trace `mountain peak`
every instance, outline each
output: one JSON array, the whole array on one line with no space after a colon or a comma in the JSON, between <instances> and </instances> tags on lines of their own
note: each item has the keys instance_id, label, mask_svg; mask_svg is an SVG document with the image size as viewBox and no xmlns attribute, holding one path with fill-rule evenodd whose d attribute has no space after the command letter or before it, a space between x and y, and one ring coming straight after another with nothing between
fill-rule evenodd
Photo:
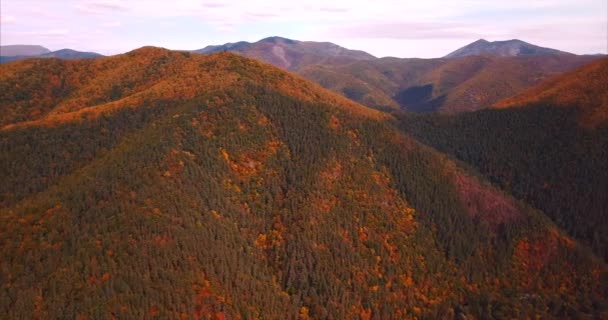
<instances>
[{"instance_id":1,"label":"mountain peak","mask_svg":"<svg viewBox=\"0 0 608 320\"><path fill-rule=\"evenodd\" d=\"M271 36L252 43L247 42L227 43L223 45L212 45L192 52L196 53L207 54L224 51L231 51L250 58L258 59L285 69L294 70L306 66L321 63L327 61L334 63L350 62L360 60L371 60L376 58L366 52L355 50L351 50L329 42L300 41L276 36Z\"/></svg>"},{"instance_id":2,"label":"mountain peak","mask_svg":"<svg viewBox=\"0 0 608 320\"><path fill-rule=\"evenodd\" d=\"M299 42L299 41L281 37L277 36L270 36L272 37L268 37L261 40L258 42L274 43L278 43L295 44Z\"/></svg>"},{"instance_id":3,"label":"mountain peak","mask_svg":"<svg viewBox=\"0 0 608 320\"><path fill-rule=\"evenodd\" d=\"M445 56L447 58L456 58L477 55L488 55L506 57L551 54L566 54L568 53L554 49L537 46L518 39L505 40L501 41L495 41L491 42L484 39L480 39Z\"/></svg>"},{"instance_id":4,"label":"mountain peak","mask_svg":"<svg viewBox=\"0 0 608 320\"><path fill-rule=\"evenodd\" d=\"M485 39L481 38L471 44L484 44L491 43Z\"/></svg>"}]
</instances>

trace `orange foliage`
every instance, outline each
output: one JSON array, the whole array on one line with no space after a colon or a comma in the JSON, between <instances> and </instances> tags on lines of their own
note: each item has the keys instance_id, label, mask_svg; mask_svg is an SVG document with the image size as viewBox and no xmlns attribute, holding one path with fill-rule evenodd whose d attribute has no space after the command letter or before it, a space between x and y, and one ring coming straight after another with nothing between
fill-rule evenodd
<instances>
[{"instance_id":1,"label":"orange foliage","mask_svg":"<svg viewBox=\"0 0 608 320\"><path fill-rule=\"evenodd\" d=\"M126 108L139 108L150 102L169 99L174 103L180 103L213 91L244 85L242 70L247 70L246 77L256 83L263 83L283 93L307 102L331 104L350 113L380 119L388 117L381 112L364 107L297 76L260 62L229 53L221 53L210 55L186 54L159 48L145 47L125 54L96 59L63 61L52 59L19 61L14 63L0 65L0 81L7 83L15 82L18 93L20 83L28 82L39 83L39 87L21 89L34 93L33 97L25 102L14 98L2 104L6 111L0 118L0 124L3 130L24 126L55 126L61 123L91 119ZM29 108L29 116L24 120L17 118L16 111ZM62 88L63 94L58 95L51 94Z\"/></svg>"},{"instance_id":2,"label":"orange foliage","mask_svg":"<svg viewBox=\"0 0 608 320\"><path fill-rule=\"evenodd\" d=\"M542 103L559 107L579 107L583 109L583 114L579 120L582 126L592 128L605 123L608 119L608 75L608 58L604 58L573 71L554 77L531 89L519 95L498 102L495 106L497 108L520 107Z\"/></svg>"}]
</instances>

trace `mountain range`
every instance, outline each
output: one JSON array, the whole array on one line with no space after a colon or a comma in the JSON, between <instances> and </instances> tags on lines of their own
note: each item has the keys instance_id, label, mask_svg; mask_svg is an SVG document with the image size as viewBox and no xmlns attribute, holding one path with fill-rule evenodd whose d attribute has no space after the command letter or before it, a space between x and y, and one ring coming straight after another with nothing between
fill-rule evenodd
<instances>
[{"instance_id":1,"label":"mountain range","mask_svg":"<svg viewBox=\"0 0 608 320\"><path fill-rule=\"evenodd\" d=\"M244 41L210 46L190 52L204 54L228 51L247 57L263 61L299 74L327 88L355 101L379 110L404 110L416 112L434 112L455 113L486 108L501 100L523 92L553 75L573 69L602 56L580 56L537 46L518 40L488 42L482 39L474 42L441 59L417 59L377 58L363 51L350 50L328 42L299 41L279 37L269 37L253 43ZM66 49L37 55L40 57L57 57L63 59L100 57L97 53L79 52ZM27 58L22 56L10 57L2 56L0 62L5 62Z\"/></svg>"},{"instance_id":2,"label":"mountain range","mask_svg":"<svg viewBox=\"0 0 608 320\"><path fill-rule=\"evenodd\" d=\"M266 62L297 73L366 106L382 110L399 109L417 112L428 112L437 111L451 113L476 110L489 107L500 100L522 92L555 74L567 71L598 58L594 56L579 56L552 49L543 48L518 40L490 42L479 40L456 51L443 59L418 59L376 58L364 52L349 50L330 43L304 42L277 37L270 37L254 43L242 42L207 47L193 52L200 53L211 53L221 51L228 51Z\"/></svg>"},{"instance_id":3,"label":"mountain range","mask_svg":"<svg viewBox=\"0 0 608 320\"><path fill-rule=\"evenodd\" d=\"M0 313L9 319L353 319L602 319L608 317L608 243L605 214L608 185L608 131L606 95L607 58L557 54L505 57L487 55L434 59L378 58L325 43L295 41L273 37L254 43L238 43L191 52L145 47L120 55L90 59L25 59L0 65L0 293Z\"/></svg>"},{"instance_id":4,"label":"mountain range","mask_svg":"<svg viewBox=\"0 0 608 320\"><path fill-rule=\"evenodd\" d=\"M5 63L13 61L34 58L49 58L70 59L93 58L102 57L103 55L93 52L83 52L70 49L63 49L55 51L51 51L48 49L41 46L29 45L10 45L6 46L0 46L0 63Z\"/></svg>"}]
</instances>

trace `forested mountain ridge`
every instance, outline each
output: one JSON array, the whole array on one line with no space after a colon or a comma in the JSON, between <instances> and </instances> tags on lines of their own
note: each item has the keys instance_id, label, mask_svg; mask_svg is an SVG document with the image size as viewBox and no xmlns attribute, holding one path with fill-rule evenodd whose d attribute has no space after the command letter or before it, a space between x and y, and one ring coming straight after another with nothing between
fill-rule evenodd
<instances>
[{"instance_id":1,"label":"forested mountain ridge","mask_svg":"<svg viewBox=\"0 0 608 320\"><path fill-rule=\"evenodd\" d=\"M282 91L308 100L333 102L337 105L346 106L356 112L363 112L380 116L379 112L365 108L337 95L318 90L318 86L294 75L267 68L264 63L235 59L234 54L226 53L211 56L193 55L187 52L172 51L154 47L144 47L125 54L86 61L70 61L55 59L31 59L3 65L0 77L0 100L3 105L3 113L0 117L0 126L26 125L30 123L49 123L65 121L70 119L77 120L82 117L94 117L104 112L139 105L144 101L153 101L161 99L175 99L185 101L206 91L230 87L244 77L244 72L258 72L255 79L269 81ZM248 61L248 65L242 67L247 70L240 73L235 71L243 61ZM307 93L316 90L318 95L312 95ZM232 58L220 58L224 55Z\"/></svg>"},{"instance_id":2,"label":"forested mountain ridge","mask_svg":"<svg viewBox=\"0 0 608 320\"><path fill-rule=\"evenodd\" d=\"M87 61L29 60L0 66L0 104L5 111L0 132L0 197L0 312L12 319L44 318L325 319L477 318L602 318L608 314L607 266L534 209L510 197L454 161L397 130L388 116L357 104L274 67L229 53L203 56L154 48L143 48L124 55Z\"/></svg>"},{"instance_id":3,"label":"forested mountain ridge","mask_svg":"<svg viewBox=\"0 0 608 320\"><path fill-rule=\"evenodd\" d=\"M608 226L605 222L608 205L608 125L606 121L608 89L605 84L608 73L608 59L604 58L565 74L552 78L523 94L500 102L495 109L450 116L430 115L426 116L400 115L402 129L434 147L476 167L481 173L510 193L544 211L559 226L594 250L597 255L608 258Z\"/></svg>"},{"instance_id":4,"label":"forested mountain ridge","mask_svg":"<svg viewBox=\"0 0 608 320\"><path fill-rule=\"evenodd\" d=\"M227 51L263 61L297 73L335 92L369 107L384 110L400 109L413 112L433 112L454 113L477 110L489 107L501 100L523 92L552 76L573 69L599 58L591 56L579 56L536 46L518 40L500 41L480 45L484 54L464 54L448 58L426 59L377 58L364 52L343 48L331 43L300 41L271 36L254 43L240 42L208 47L193 52L206 54Z\"/></svg>"},{"instance_id":5,"label":"forested mountain ridge","mask_svg":"<svg viewBox=\"0 0 608 320\"><path fill-rule=\"evenodd\" d=\"M314 65L296 70L299 74L349 98L373 108L426 113L432 112L453 113L478 110L490 107L499 101L522 92L557 74L568 71L600 58L597 57L555 54L551 55L512 57L476 56L448 59L409 59L385 58L369 61L357 61L343 65Z\"/></svg>"},{"instance_id":6,"label":"forested mountain ridge","mask_svg":"<svg viewBox=\"0 0 608 320\"><path fill-rule=\"evenodd\" d=\"M496 108L521 107L543 104L566 108L571 107L579 107L582 111L580 122L583 126L594 127L604 124L608 119L608 74L608 58L604 58L596 62L588 64L583 67L553 78L516 96L500 101L496 104Z\"/></svg>"}]
</instances>

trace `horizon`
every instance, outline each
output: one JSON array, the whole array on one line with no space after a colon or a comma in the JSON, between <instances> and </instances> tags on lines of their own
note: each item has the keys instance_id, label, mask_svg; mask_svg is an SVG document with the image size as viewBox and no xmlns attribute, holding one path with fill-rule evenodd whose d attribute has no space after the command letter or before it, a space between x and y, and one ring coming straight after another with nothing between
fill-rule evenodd
<instances>
[{"instance_id":1,"label":"horizon","mask_svg":"<svg viewBox=\"0 0 608 320\"><path fill-rule=\"evenodd\" d=\"M507 4L475 0L461 0L443 4L436 0L415 4L387 0L378 2L362 1L355 3L338 1L329 6L319 0L305 4L286 4L273 0L265 0L255 5L241 0L222 2L179 0L168 3L159 1L85 0L72 0L50 3L40 0L6 0L1 3L0 45L40 45L54 51L67 48L80 51L96 52L106 55L120 54L145 46L155 46L175 50L196 50L209 46L241 41L254 42L272 36L304 41L331 42L349 49L364 51L378 57L425 58L438 58L480 39L491 41L520 40L539 46L579 54L608 54L608 7L605 1L591 0L545 0L530 4L522 0L513 1Z\"/></svg>"}]
</instances>

